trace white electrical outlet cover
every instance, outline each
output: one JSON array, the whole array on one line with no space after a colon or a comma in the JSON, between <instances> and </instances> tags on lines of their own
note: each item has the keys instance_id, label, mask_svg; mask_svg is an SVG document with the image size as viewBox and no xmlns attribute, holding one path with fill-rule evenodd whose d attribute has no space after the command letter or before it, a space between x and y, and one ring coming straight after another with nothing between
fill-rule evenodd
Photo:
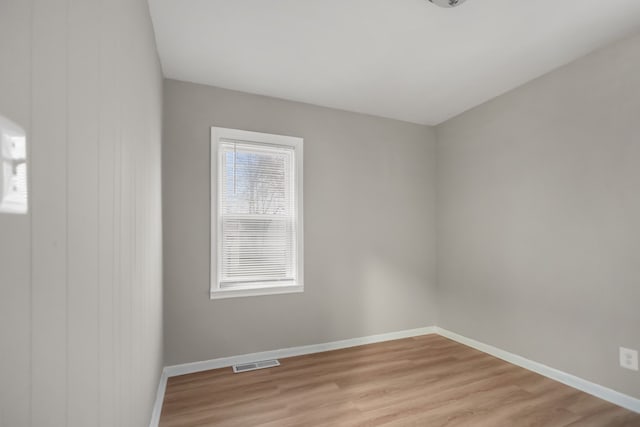
<instances>
[{"instance_id":1,"label":"white electrical outlet cover","mask_svg":"<svg viewBox=\"0 0 640 427\"><path fill-rule=\"evenodd\" d=\"M638 351L636 350L620 347L620 366L624 368L636 371L639 369L638 364Z\"/></svg>"}]
</instances>

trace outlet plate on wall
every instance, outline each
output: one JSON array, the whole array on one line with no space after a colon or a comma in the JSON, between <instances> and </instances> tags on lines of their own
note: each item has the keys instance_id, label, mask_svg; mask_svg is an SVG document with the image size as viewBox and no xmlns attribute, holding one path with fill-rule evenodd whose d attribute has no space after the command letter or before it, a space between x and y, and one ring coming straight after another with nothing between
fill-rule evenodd
<instances>
[{"instance_id":1,"label":"outlet plate on wall","mask_svg":"<svg viewBox=\"0 0 640 427\"><path fill-rule=\"evenodd\" d=\"M638 351L636 350L620 347L620 366L627 369L638 371Z\"/></svg>"}]
</instances>

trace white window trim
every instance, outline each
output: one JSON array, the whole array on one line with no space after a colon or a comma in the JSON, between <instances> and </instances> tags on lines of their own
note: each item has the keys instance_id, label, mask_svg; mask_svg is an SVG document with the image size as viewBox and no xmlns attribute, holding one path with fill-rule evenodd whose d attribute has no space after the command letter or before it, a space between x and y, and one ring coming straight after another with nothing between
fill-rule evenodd
<instances>
[{"instance_id":1,"label":"white window trim","mask_svg":"<svg viewBox=\"0 0 640 427\"><path fill-rule=\"evenodd\" d=\"M294 293L304 292L304 256L303 233L304 229L303 218L303 138L278 135L224 128L211 127L211 164L210 168L211 196L210 200L211 212L211 222L210 299L216 299ZM294 284L288 285L279 284L267 286L247 286L246 288L222 289L219 286L221 279L218 267L221 263L221 242L218 238L221 228L221 220L218 214L220 209L218 196L222 184L218 178L218 150L220 140L233 140L272 145L293 147L295 155L295 190L297 197L297 280Z\"/></svg>"}]
</instances>

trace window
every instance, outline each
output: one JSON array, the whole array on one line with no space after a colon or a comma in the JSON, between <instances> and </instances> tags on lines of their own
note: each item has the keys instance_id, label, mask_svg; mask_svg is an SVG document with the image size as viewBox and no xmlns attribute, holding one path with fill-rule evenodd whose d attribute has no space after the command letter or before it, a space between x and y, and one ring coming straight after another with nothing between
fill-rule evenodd
<instances>
[{"instance_id":1,"label":"window","mask_svg":"<svg viewBox=\"0 0 640 427\"><path fill-rule=\"evenodd\" d=\"M212 212L211 235L211 299L232 297L299 292L303 292L302 197L302 178L303 140L299 138L213 127L212 132L211 169Z\"/></svg>"}]
</instances>

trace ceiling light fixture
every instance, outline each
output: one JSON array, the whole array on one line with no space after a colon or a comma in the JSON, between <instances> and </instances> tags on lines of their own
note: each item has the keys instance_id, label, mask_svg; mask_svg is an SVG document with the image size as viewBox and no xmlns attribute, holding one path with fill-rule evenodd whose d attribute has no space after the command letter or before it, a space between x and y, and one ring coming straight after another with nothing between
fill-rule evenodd
<instances>
[{"instance_id":1,"label":"ceiling light fixture","mask_svg":"<svg viewBox=\"0 0 640 427\"><path fill-rule=\"evenodd\" d=\"M428 0L432 3L438 6L446 8L449 8L458 6L465 2L467 0Z\"/></svg>"}]
</instances>

